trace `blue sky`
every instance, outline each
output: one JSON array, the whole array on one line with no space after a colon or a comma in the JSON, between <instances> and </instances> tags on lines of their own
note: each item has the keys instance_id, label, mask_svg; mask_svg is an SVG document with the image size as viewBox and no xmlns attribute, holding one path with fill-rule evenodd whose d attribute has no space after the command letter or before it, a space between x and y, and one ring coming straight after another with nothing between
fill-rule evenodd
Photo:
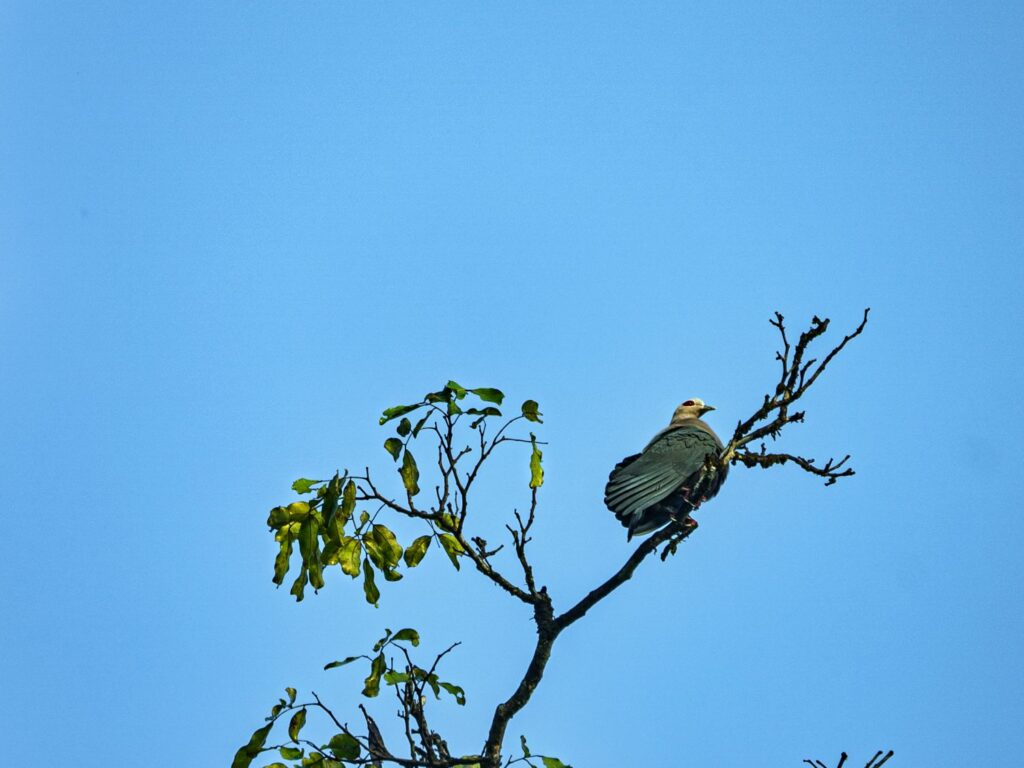
<instances>
[{"instance_id":1,"label":"blue sky","mask_svg":"<svg viewBox=\"0 0 1024 768\"><path fill-rule=\"evenodd\" d=\"M808 423L787 429L780 447L818 457L851 452L858 475L829 489L793 469L735 471L679 558L651 565L561 638L544 684L509 733L579 766L703 764L797 766L803 758L896 749L895 766L1001 763L1024 747L1021 481L1012 436L1020 421L1024 155L1024 12L1014 3L702 4L656 3L356 3L338 2L4 3L0 14L0 334L0 490L10 542L2 560L1 720L9 755L72 750L82 767L145 754L150 765L225 765L286 685L316 690L352 718L359 673L320 666L371 645L383 627L418 626L428 653L461 639L447 675L467 688L468 707L443 706L434 717L457 750L477 750L494 704L512 690L531 650L529 616L479 577L431 557L373 610L340 572L300 605L270 583L274 545L264 526L267 509L289 498L292 479L367 465L388 471L378 413L453 379L541 402L547 476L535 552L538 574L563 609L613 571L631 551L600 497L609 468L663 426L680 400L697 395L719 407L709 421L724 434L773 386L775 338L767 320L777 308L797 328L817 312L845 332L872 306L872 323L807 397ZM526 454L511 452L495 466L478 506L480 531L496 542L508 512L526 501Z\"/></svg>"}]
</instances>

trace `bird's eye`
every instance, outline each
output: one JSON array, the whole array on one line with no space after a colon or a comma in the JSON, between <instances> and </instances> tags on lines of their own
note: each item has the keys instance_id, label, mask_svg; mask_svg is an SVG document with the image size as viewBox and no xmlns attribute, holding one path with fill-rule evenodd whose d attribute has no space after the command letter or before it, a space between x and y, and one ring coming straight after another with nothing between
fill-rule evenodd
<instances>
[{"instance_id":1,"label":"bird's eye","mask_svg":"<svg viewBox=\"0 0 1024 768\"><path fill-rule=\"evenodd\" d=\"M682 404L684 405L682 406L691 406L695 405L695 401L693 400L688 400Z\"/></svg>"}]
</instances>

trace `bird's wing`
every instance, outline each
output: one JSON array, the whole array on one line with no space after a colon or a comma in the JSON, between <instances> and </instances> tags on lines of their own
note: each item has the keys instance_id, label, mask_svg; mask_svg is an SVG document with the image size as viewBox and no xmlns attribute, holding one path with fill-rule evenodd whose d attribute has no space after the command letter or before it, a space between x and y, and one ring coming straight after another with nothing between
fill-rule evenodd
<instances>
[{"instance_id":1,"label":"bird's wing","mask_svg":"<svg viewBox=\"0 0 1024 768\"><path fill-rule=\"evenodd\" d=\"M702 468L708 455L717 453L721 448L717 440L707 431L686 425L663 434L648 446L643 453L623 460L611 473L605 492L605 504L621 519L627 518L665 499Z\"/></svg>"}]
</instances>

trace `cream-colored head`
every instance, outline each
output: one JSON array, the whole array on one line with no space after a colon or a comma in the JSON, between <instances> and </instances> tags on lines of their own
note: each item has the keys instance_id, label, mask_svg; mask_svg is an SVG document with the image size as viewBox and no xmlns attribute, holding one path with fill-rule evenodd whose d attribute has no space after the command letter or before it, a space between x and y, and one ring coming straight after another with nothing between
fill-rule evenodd
<instances>
[{"instance_id":1,"label":"cream-colored head","mask_svg":"<svg viewBox=\"0 0 1024 768\"><path fill-rule=\"evenodd\" d=\"M675 423L683 419L692 418L698 418L704 414L715 409L714 407L706 404L700 398L693 398L687 400L678 406L673 415L671 423Z\"/></svg>"}]
</instances>

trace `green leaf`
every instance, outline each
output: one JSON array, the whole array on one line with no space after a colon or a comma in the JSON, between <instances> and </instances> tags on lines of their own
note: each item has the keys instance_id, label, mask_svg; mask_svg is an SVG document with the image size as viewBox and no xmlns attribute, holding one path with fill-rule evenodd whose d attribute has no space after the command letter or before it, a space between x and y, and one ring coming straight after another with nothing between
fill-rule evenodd
<instances>
[{"instance_id":1,"label":"green leaf","mask_svg":"<svg viewBox=\"0 0 1024 768\"><path fill-rule=\"evenodd\" d=\"M531 753L528 747L525 735L521 735L520 739L524 758L525 757L530 757Z\"/></svg>"},{"instance_id":2,"label":"green leaf","mask_svg":"<svg viewBox=\"0 0 1024 768\"><path fill-rule=\"evenodd\" d=\"M285 759L292 760L301 759L304 753L302 749L293 747L284 746L279 749L281 756Z\"/></svg>"},{"instance_id":3,"label":"green leaf","mask_svg":"<svg viewBox=\"0 0 1024 768\"><path fill-rule=\"evenodd\" d=\"M275 762L263 767L266 768L290 768L283 763Z\"/></svg>"},{"instance_id":4,"label":"green leaf","mask_svg":"<svg viewBox=\"0 0 1024 768\"><path fill-rule=\"evenodd\" d=\"M314 517L310 516L302 523L299 533L299 545L304 567L308 570L309 584L318 590L324 586L318 543L319 524Z\"/></svg>"},{"instance_id":5,"label":"green leaf","mask_svg":"<svg viewBox=\"0 0 1024 768\"><path fill-rule=\"evenodd\" d=\"M528 421L539 423L543 423L540 417L542 414L538 411L539 406L537 402L533 400L526 400L521 407L522 414Z\"/></svg>"},{"instance_id":6,"label":"green leaf","mask_svg":"<svg viewBox=\"0 0 1024 768\"><path fill-rule=\"evenodd\" d=\"M302 602L304 595L304 589L308 579L307 572L307 568L303 566L300 574L293 583L290 594L296 597L296 602Z\"/></svg>"},{"instance_id":7,"label":"green leaf","mask_svg":"<svg viewBox=\"0 0 1024 768\"><path fill-rule=\"evenodd\" d=\"M455 697L457 705L465 706L466 700L464 689L459 686L445 682L439 682L440 687L442 688L450 694Z\"/></svg>"},{"instance_id":8,"label":"green leaf","mask_svg":"<svg viewBox=\"0 0 1024 768\"><path fill-rule=\"evenodd\" d=\"M404 437L408 436L411 430L411 423L407 417L403 417L400 422L397 428L397 432L400 436Z\"/></svg>"},{"instance_id":9,"label":"green leaf","mask_svg":"<svg viewBox=\"0 0 1024 768\"><path fill-rule=\"evenodd\" d=\"M293 741L298 741L301 730L305 724L306 720L306 709L304 708L294 713L289 723L288 730L289 737Z\"/></svg>"},{"instance_id":10,"label":"green leaf","mask_svg":"<svg viewBox=\"0 0 1024 768\"><path fill-rule=\"evenodd\" d=\"M341 547L338 556L338 560L344 573L354 578L358 576L360 572L360 558L362 554L362 546L358 539L351 537L343 537Z\"/></svg>"},{"instance_id":11,"label":"green leaf","mask_svg":"<svg viewBox=\"0 0 1024 768\"><path fill-rule=\"evenodd\" d=\"M313 486L325 481L321 480L315 480L304 478L299 478L291 486L293 490L300 494L306 494L311 492Z\"/></svg>"},{"instance_id":12,"label":"green leaf","mask_svg":"<svg viewBox=\"0 0 1024 768\"><path fill-rule=\"evenodd\" d=\"M407 673L391 670L384 674L383 679L386 684L390 686L399 684L408 681L409 677Z\"/></svg>"},{"instance_id":13,"label":"green leaf","mask_svg":"<svg viewBox=\"0 0 1024 768\"><path fill-rule=\"evenodd\" d=\"M292 552L292 536L285 536L281 539L279 552L275 558L273 582L279 586L283 583L284 578L288 571L290 566L290 560Z\"/></svg>"},{"instance_id":14,"label":"green leaf","mask_svg":"<svg viewBox=\"0 0 1024 768\"><path fill-rule=\"evenodd\" d=\"M476 388L468 390L469 391L476 395L482 400L486 402L493 402L500 406L504 398L504 394L500 390L493 388Z\"/></svg>"},{"instance_id":15,"label":"green leaf","mask_svg":"<svg viewBox=\"0 0 1024 768\"><path fill-rule=\"evenodd\" d=\"M264 745L270 731L273 726L273 721L253 733L248 743L237 751L230 768L248 768L254 758L259 755Z\"/></svg>"},{"instance_id":16,"label":"green leaf","mask_svg":"<svg viewBox=\"0 0 1024 768\"><path fill-rule=\"evenodd\" d=\"M375 697L379 694L380 683L381 677L386 670L386 662L383 653L379 653L372 661L370 674L365 680L365 685L362 694L370 698Z\"/></svg>"},{"instance_id":17,"label":"green leaf","mask_svg":"<svg viewBox=\"0 0 1024 768\"><path fill-rule=\"evenodd\" d=\"M546 768L571 768L557 758L544 756L540 758Z\"/></svg>"},{"instance_id":18,"label":"green leaf","mask_svg":"<svg viewBox=\"0 0 1024 768\"><path fill-rule=\"evenodd\" d=\"M419 473L415 460L410 451L406 449L403 456L402 468L399 470L404 485L409 495L414 496L418 494L420 489L418 485Z\"/></svg>"},{"instance_id":19,"label":"green leaf","mask_svg":"<svg viewBox=\"0 0 1024 768\"><path fill-rule=\"evenodd\" d=\"M453 535L445 533L438 536L442 546L455 568L459 571L460 565L457 555L461 554L464 551L461 545Z\"/></svg>"},{"instance_id":20,"label":"green leaf","mask_svg":"<svg viewBox=\"0 0 1024 768\"><path fill-rule=\"evenodd\" d=\"M296 689L292 687L286 687L285 690L289 698L288 705L293 705L295 701L297 693Z\"/></svg>"},{"instance_id":21,"label":"green leaf","mask_svg":"<svg viewBox=\"0 0 1024 768\"><path fill-rule=\"evenodd\" d=\"M359 758L360 752L360 746L357 740L350 734L339 733L331 738L328 747L339 760L355 760Z\"/></svg>"},{"instance_id":22,"label":"green leaf","mask_svg":"<svg viewBox=\"0 0 1024 768\"><path fill-rule=\"evenodd\" d=\"M534 433L530 433L532 449L530 460L530 465L531 477L529 485L530 488L538 488L543 485L544 475L542 464L542 453L537 444Z\"/></svg>"},{"instance_id":23,"label":"green leaf","mask_svg":"<svg viewBox=\"0 0 1024 768\"><path fill-rule=\"evenodd\" d=\"M419 564L422 560L432 540L431 535L425 535L415 539L409 547L407 547L404 553L404 560L407 567L412 568Z\"/></svg>"},{"instance_id":24,"label":"green leaf","mask_svg":"<svg viewBox=\"0 0 1024 768\"><path fill-rule=\"evenodd\" d=\"M444 387L440 391L429 393L424 398L427 403L450 402L452 399L454 392L449 387Z\"/></svg>"},{"instance_id":25,"label":"green leaf","mask_svg":"<svg viewBox=\"0 0 1024 768\"><path fill-rule=\"evenodd\" d=\"M384 446L388 453L392 455L393 458L396 462L403 448L403 444L401 440L397 438L389 438L384 442Z\"/></svg>"},{"instance_id":26,"label":"green leaf","mask_svg":"<svg viewBox=\"0 0 1024 768\"><path fill-rule=\"evenodd\" d=\"M420 639L419 633L415 629L409 628L404 628L395 633L391 640L392 642L399 641L409 641L415 647L419 645Z\"/></svg>"},{"instance_id":27,"label":"green leaf","mask_svg":"<svg viewBox=\"0 0 1024 768\"><path fill-rule=\"evenodd\" d=\"M379 524L374 524L372 531L372 536L376 541L387 563L390 567L394 567L398 565L402 557L403 549L397 540L396 536L390 529L383 525Z\"/></svg>"},{"instance_id":28,"label":"green leaf","mask_svg":"<svg viewBox=\"0 0 1024 768\"><path fill-rule=\"evenodd\" d=\"M428 412L420 419L412 430L412 434L413 438L416 438L425 424L432 414L432 412Z\"/></svg>"},{"instance_id":29,"label":"green leaf","mask_svg":"<svg viewBox=\"0 0 1024 768\"><path fill-rule=\"evenodd\" d=\"M375 584L373 570L369 560L364 558L363 566L364 580L364 591L367 602L377 607L380 595L379 591Z\"/></svg>"},{"instance_id":30,"label":"green leaf","mask_svg":"<svg viewBox=\"0 0 1024 768\"><path fill-rule=\"evenodd\" d=\"M272 509L268 518L268 527L277 528L287 523L301 521L305 520L310 511L310 504L306 502L295 502L284 507L276 507Z\"/></svg>"},{"instance_id":31,"label":"green leaf","mask_svg":"<svg viewBox=\"0 0 1024 768\"><path fill-rule=\"evenodd\" d=\"M360 658L367 658L364 656L351 656L341 660L336 660L329 663L324 666L324 671L346 665Z\"/></svg>"},{"instance_id":32,"label":"green leaf","mask_svg":"<svg viewBox=\"0 0 1024 768\"><path fill-rule=\"evenodd\" d=\"M348 521L355 509L355 482L350 480L345 484L345 488L341 495L341 508L336 515L341 521L343 527Z\"/></svg>"},{"instance_id":33,"label":"green leaf","mask_svg":"<svg viewBox=\"0 0 1024 768\"><path fill-rule=\"evenodd\" d=\"M456 401L454 400L447 403L447 414L450 416L459 415L457 414L463 413L463 411Z\"/></svg>"},{"instance_id":34,"label":"green leaf","mask_svg":"<svg viewBox=\"0 0 1024 768\"><path fill-rule=\"evenodd\" d=\"M388 642L392 636L392 632L389 628L385 628L385 635L376 642L373 647L373 652L376 653L380 651Z\"/></svg>"},{"instance_id":35,"label":"green leaf","mask_svg":"<svg viewBox=\"0 0 1024 768\"><path fill-rule=\"evenodd\" d=\"M467 390L453 380L449 380L446 386L449 389L454 393L457 399L462 399L467 395Z\"/></svg>"},{"instance_id":36,"label":"green leaf","mask_svg":"<svg viewBox=\"0 0 1024 768\"><path fill-rule=\"evenodd\" d=\"M382 416L378 422L382 425L393 419L404 415L421 407L425 404L423 402L411 405L396 406L391 408L385 409Z\"/></svg>"}]
</instances>

